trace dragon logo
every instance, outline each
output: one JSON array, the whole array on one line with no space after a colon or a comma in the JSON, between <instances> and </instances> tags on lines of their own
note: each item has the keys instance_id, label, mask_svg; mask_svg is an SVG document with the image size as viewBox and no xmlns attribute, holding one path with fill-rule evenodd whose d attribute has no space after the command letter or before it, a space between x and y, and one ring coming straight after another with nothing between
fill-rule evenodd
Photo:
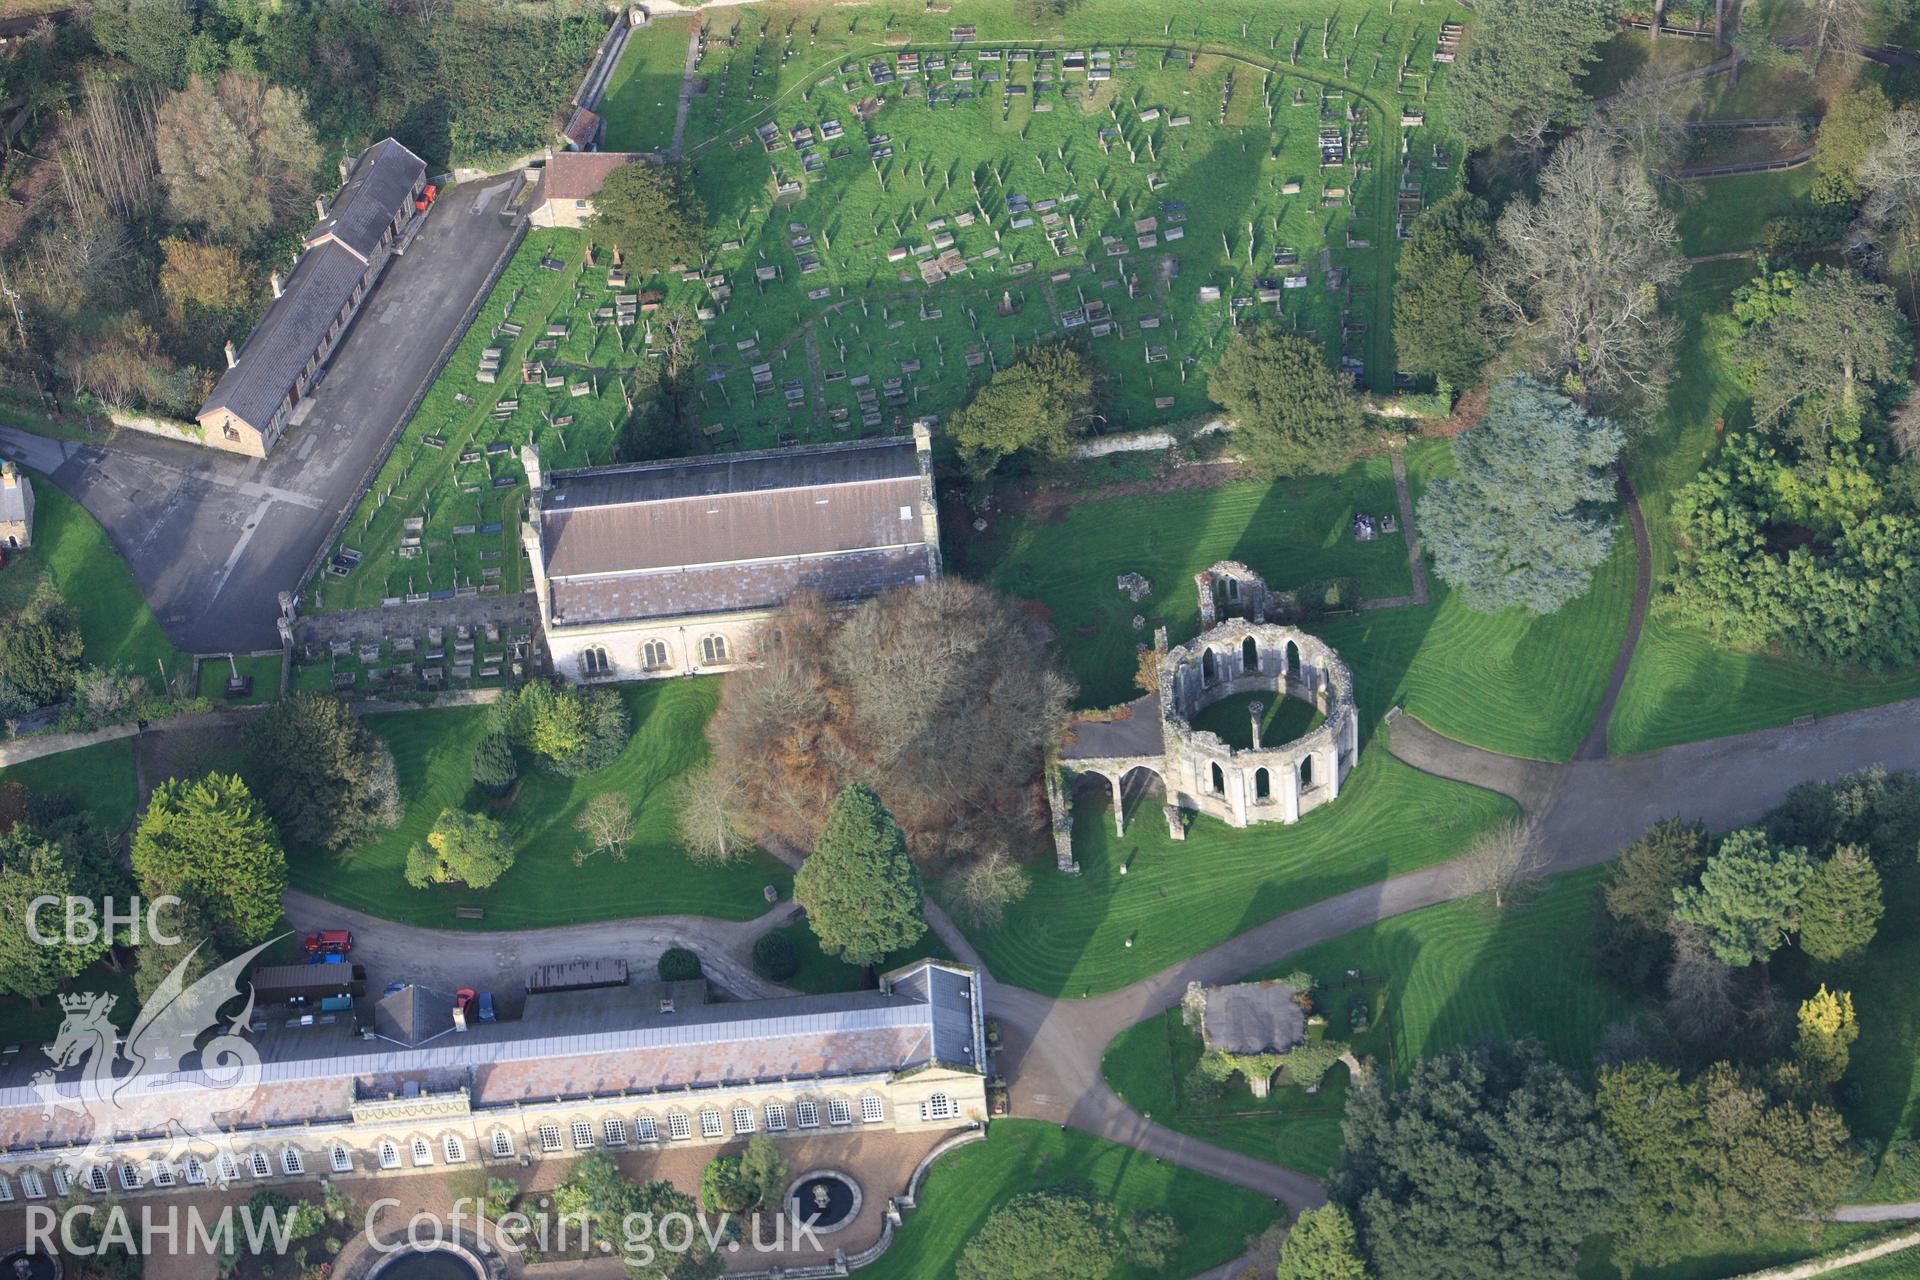
<instances>
[{"instance_id":1,"label":"dragon logo","mask_svg":"<svg viewBox=\"0 0 1920 1280\"><path fill-rule=\"evenodd\" d=\"M222 1021L219 1010L240 993L243 970L275 939L271 939L188 984L185 975L200 947L179 962L140 1010L124 1041L109 1018L118 997L98 992L61 996L64 1019L55 1040L44 1049L54 1068L35 1073L31 1086L45 1105L50 1119L55 1109L86 1118L90 1139L71 1163L97 1163L105 1158L119 1134L166 1135L167 1148L152 1154L169 1164L194 1151L231 1154L231 1137L217 1118L244 1110L259 1089L261 1070L258 1049L239 1034L251 1017L254 1001L251 984L245 985L246 1005L229 1021Z\"/></svg>"}]
</instances>

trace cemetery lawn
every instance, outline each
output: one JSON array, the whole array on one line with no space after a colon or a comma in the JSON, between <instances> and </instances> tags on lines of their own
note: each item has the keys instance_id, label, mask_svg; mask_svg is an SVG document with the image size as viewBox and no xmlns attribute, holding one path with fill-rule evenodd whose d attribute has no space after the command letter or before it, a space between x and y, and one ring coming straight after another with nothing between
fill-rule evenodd
<instances>
[{"instance_id":1,"label":"cemetery lawn","mask_svg":"<svg viewBox=\"0 0 1920 1280\"><path fill-rule=\"evenodd\" d=\"M82 635L85 663L105 668L118 666L145 678L152 689L163 679L184 686L189 659L168 642L121 556L100 524L47 476L29 471L35 499L34 545L30 548L8 552L6 566L0 569L0 618L27 604L42 581L51 582L73 612Z\"/></svg>"},{"instance_id":2,"label":"cemetery lawn","mask_svg":"<svg viewBox=\"0 0 1920 1280\"><path fill-rule=\"evenodd\" d=\"M1179 423L1209 411L1204 376L1229 328L1234 301L1317 335L1331 359L1350 358L1376 389L1390 384L1390 290L1397 212L1451 189L1459 164L1436 128L1407 128L1411 166L1399 191L1402 105L1440 113L1429 83L1439 22L1462 15L1452 6L1368 5L1358 17L1318 0L1289 5L1285 21L1252 0L1207 5L1169 35L1165 11L1137 0L1091 0L1046 39L1013 22L1005 5L963 0L937 13L903 3L858 8L791 2L714 13L684 140L709 217L709 278L664 281L672 298L709 311L699 393L683 404L682 437L742 449L895 430L922 413L948 414L1021 347L1055 335L1086 339L1108 375L1104 430ZM659 126L609 104L609 138L643 143ZM1076 47L1112 55L1111 80L1063 62ZM628 50L621 73L643 80L642 59L668 61L651 43ZM1321 167L1321 129L1340 135L1346 159ZM950 248L967 260L952 272L919 270ZM923 67L898 74L901 53L918 53ZM975 26L975 42L950 40L960 25ZM1259 280L1270 280L1276 301L1257 301ZM663 93L641 94L650 113Z\"/></svg>"},{"instance_id":3,"label":"cemetery lawn","mask_svg":"<svg viewBox=\"0 0 1920 1280\"><path fill-rule=\"evenodd\" d=\"M470 777L472 750L485 731L486 708L450 708L370 715L365 721L393 749L406 808L401 823L373 842L338 858L307 850L289 853L289 879L293 886L388 919L429 927L486 930L531 928L647 915L692 914L735 920L753 919L768 909L762 889L769 884L790 899L791 872L758 849L723 867L687 861L677 842L670 795L673 782L705 757L703 727L718 698L717 681L675 680L617 686L633 719L634 735L626 750L606 770L571 780L539 772L525 761L512 803L495 807L474 790ZM510 831L518 854L514 866L493 887L480 892L460 886L410 887L403 877L405 857L447 807L491 814ZM572 856L585 845L572 822L590 798L601 793L621 794L634 805L635 829L623 863L603 853L576 867ZM456 920L455 907L484 907L484 920Z\"/></svg>"},{"instance_id":4,"label":"cemetery lawn","mask_svg":"<svg viewBox=\"0 0 1920 1280\"><path fill-rule=\"evenodd\" d=\"M1093 1197L1126 1213L1155 1212L1174 1217L1182 1242L1162 1271L1148 1272L1123 1261L1111 1274L1117 1280L1143 1280L1152 1275L1190 1276L1232 1259L1245 1249L1245 1240L1281 1217L1281 1209L1268 1198L1173 1165L1146 1160L1134 1151L1085 1133L1030 1120L1004 1119L993 1122L986 1138L943 1156L929 1171L917 1208L907 1213L889 1249L862 1273L873 1280L944 1280L953 1276L958 1258L992 1211L1024 1192L1065 1184L1082 1184Z\"/></svg>"},{"instance_id":5,"label":"cemetery lawn","mask_svg":"<svg viewBox=\"0 0 1920 1280\"><path fill-rule=\"evenodd\" d=\"M518 593L522 588L523 558L517 534L527 489L518 447L533 442L547 470L611 463L620 426L627 416L626 388L636 396L649 394L654 374L643 355L627 350L641 342L635 327L596 323L595 310L614 303L605 251L594 268L585 266L586 235L575 230L535 228L529 232L363 498L333 550L357 562L324 564L309 585L310 608L321 611L377 607L388 598L427 599L474 593ZM560 385L522 382L523 360L539 359ZM497 382L476 381L485 350L500 349ZM518 336L495 328L504 322L521 326ZM552 325L565 326L565 336L548 338Z\"/></svg>"},{"instance_id":6,"label":"cemetery lawn","mask_svg":"<svg viewBox=\"0 0 1920 1280\"><path fill-rule=\"evenodd\" d=\"M653 20L648 27L632 31L619 63L609 81L599 111L608 123L602 149L609 151L668 151L671 145L685 58L694 23L676 15Z\"/></svg>"},{"instance_id":7,"label":"cemetery lawn","mask_svg":"<svg viewBox=\"0 0 1920 1280\"><path fill-rule=\"evenodd\" d=\"M1627 462L1653 540L1654 600L1609 729L1609 751L1621 754L1785 724L1802 715L1821 716L1920 696L1920 669L1876 673L1838 671L1778 652L1726 650L1702 632L1677 624L1659 608L1662 585L1674 564L1670 504L1718 448L1717 421L1729 431L1745 430L1751 420L1749 400L1725 353L1735 325L1728 313L1730 293L1754 273L1750 261L1696 264L1681 288L1675 310L1683 325L1676 363L1689 374L1675 381L1670 404L1655 431L1630 450Z\"/></svg>"},{"instance_id":8,"label":"cemetery lawn","mask_svg":"<svg viewBox=\"0 0 1920 1280\"><path fill-rule=\"evenodd\" d=\"M1239 830L1205 817L1195 817L1183 843L1169 839L1158 792L1130 800L1127 835L1115 837L1106 782L1093 778L1074 804L1073 848L1082 870L1076 876L1060 873L1044 858L1031 862L1032 886L996 929L966 930L996 978L1052 996L1080 996L1125 986L1290 910L1454 856L1482 831L1517 811L1505 797L1418 772L1391 757L1377 737L1346 782L1338 801L1305 816L1297 825L1263 824Z\"/></svg>"},{"instance_id":9,"label":"cemetery lawn","mask_svg":"<svg viewBox=\"0 0 1920 1280\"><path fill-rule=\"evenodd\" d=\"M138 796L132 739L121 738L23 762L0 769L0 787L19 782L32 794L60 795L69 801L76 810L86 812L103 831L116 837L132 826Z\"/></svg>"}]
</instances>

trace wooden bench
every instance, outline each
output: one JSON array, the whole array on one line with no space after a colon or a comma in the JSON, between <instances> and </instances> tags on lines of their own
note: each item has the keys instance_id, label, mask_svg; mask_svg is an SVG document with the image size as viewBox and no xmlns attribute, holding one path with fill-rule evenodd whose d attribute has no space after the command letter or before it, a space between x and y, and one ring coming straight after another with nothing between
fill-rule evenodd
<instances>
[{"instance_id":1,"label":"wooden bench","mask_svg":"<svg viewBox=\"0 0 1920 1280\"><path fill-rule=\"evenodd\" d=\"M477 907L458 907L454 909L454 918L464 920L481 920L485 918L485 909Z\"/></svg>"}]
</instances>

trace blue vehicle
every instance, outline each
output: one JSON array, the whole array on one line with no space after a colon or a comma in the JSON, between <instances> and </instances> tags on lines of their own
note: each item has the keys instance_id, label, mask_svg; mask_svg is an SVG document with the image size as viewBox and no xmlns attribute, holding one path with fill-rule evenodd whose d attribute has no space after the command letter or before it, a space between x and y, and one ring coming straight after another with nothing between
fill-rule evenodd
<instances>
[{"instance_id":1,"label":"blue vehicle","mask_svg":"<svg viewBox=\"0 0 1920 1280\"><path fill-rule=\"evenodd\" d=\"M496 1020L494 1000L492 993L484 991L478 994L477 1005L477 1012L478 1020L482 1022L492 1022Z\"/></svg>"}]
</instances>

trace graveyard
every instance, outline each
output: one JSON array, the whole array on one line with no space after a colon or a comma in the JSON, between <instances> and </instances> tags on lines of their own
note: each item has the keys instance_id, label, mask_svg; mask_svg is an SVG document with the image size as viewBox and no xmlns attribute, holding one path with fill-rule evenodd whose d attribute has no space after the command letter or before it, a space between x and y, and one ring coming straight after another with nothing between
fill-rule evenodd
<instances>
[{"instance_id":1,"label":"graveyard","mask_svg":"<svg viewBox=\"0 0 1920 1280\"><path fill-rule=\"evenodd\" d=\"M1413 215L1457 180L1458 148L1429 125L1430 94L1446 53L1441 5L1256 31L1222 45L1163 28L1136 41L989 41L955 9L910 20L777 7L713 16L702 40L688 138L704 123L715 131L684 152L709 212L712 262L684 299L699 308L707 335L698 391L683 411L716 447L761 447L897 429L917 416L948 413L1025 345L1062 337L1086 343L1107 378L1102 432L1163 426L1207 415L1206 371L1236 324L1269 319L1317 338L1335 364L1366 389L1391 388L1390 295L1395 239Z\"/></svg>"},{"instance_id":2,"label":"graveyard","mask_svg":"<svg viewBox=\"0 0 1920 1280\"><path fill-rule=\"evenodd\" d=\"M473 595L519 596L524 564L518 545L518 517L527 492L519 448L533 444L549 468L612 462L619 427L656 377L641 347L659 299L626 279L604 252L591 261L583 232L536 228L522 243L408 425L308 590L311 611L335 611Z\"/></svg>"}]
</instances>

